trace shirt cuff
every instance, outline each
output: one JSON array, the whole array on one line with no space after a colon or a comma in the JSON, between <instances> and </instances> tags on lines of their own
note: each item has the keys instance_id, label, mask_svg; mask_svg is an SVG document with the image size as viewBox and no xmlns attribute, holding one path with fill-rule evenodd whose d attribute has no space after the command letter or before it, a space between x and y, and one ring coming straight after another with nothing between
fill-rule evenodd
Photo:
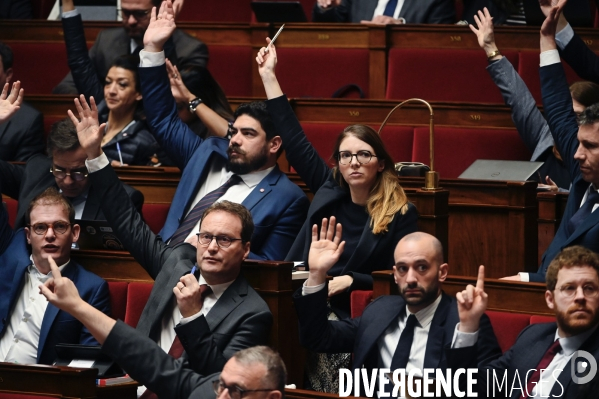
<instances>
[{"instance_id":1,"label":"shirt cuff","mask_svg":"<svg viewBox=\"0 0 599 399\"><path fill-rule=\"evenodd\" d=\"M320 291L325 288L326 283L321 284L316 286L308 286L306 285L307 281L303 283L302 290L302 296L303 296L315 293Z\"/></svg>"},{"instance_id":2,"label":"shirt cuff","mask_svg":"<svg viewBox=\"0 0 599 399\"><path fill-rule=\"evenodd\" d=\"M73 9L75 10L67 11L62 13L62 18L69 18L74 17L78 15L79 15L79 13L77 9Z\"/></svg>"},{"instance_id":3,"label":"shirt cuff","mask_svg":"<svg viewBox=\"0 0 599 399\"><path fill-rule=\"evenodd\" d=\"M540 54L540 65L541 67L550 65L555 64L560 62L560 58L559 53L557 49L555 49L551 50L545 51Z\"/></svg>"},{"instance_id":4,"label":"shirt cuff","mask_svg":"<svg viewBox=\"0 0 599 399\"><path fill-rule=\"evenodd\" d=\"M573 37L574 36L574 32L570 24L567 24L565 28L558 32L555 37L556 42L559 49L562 50L567 46Z\"/></svg>"},{"instance_id":5,"label":"shirt cuff","mask_svg":"<svg viewBox=\"0 0 599 399\"><path fill-rule=\"evenodd\" d=\"M106 167L110 164L107 157L105 153L102 153L100 156L94 159L90 160L86 160L85 163L89 173L93 173L98 171Z\"/></svg>"},{"instance_id":6,"label":"shirt cuff","mask_svg":"<svg viewBox=\"0 0 599 399\"><path fill-rule=\"evenodd\" d=\"M154 67L159 66L165 64L165 55L164 51L158 52L149 52L142 49L139 54L140 58L140 67Z\"/></svg>"},{"instance_id":7,"label":"shirt cuff","mask_svg":"<svg viewBox=\"0 0 599 399\"><path fill-rule=\"evenodd\" d=\"M462 348L474 346L477 342L478 338L478 331L471 333L462 332L458 330L459 322L455 328L451 348Z\"/></svg>"},{"instance_id":8,"label":"shirt cuff","mask_svg":"<svg viewBox=\"0 0 599 399\"><path fill-rule=\"evenodd\" d=\"M189 317L184 317L180 319L179 324L182 325L186 324L198 318L202 315L202 313L201 311Z\"/></svg>"},{"instance_id":9,"label":"shirt cuff","mask_svg":"<svg viewBox=\"0 0 599 399\"><path fill-rule=\"evenodd\" d=\"M519 272L520 280L523 282L530 282L530 280L529 273L525 272Z\"/></svg>"}]
</instances>

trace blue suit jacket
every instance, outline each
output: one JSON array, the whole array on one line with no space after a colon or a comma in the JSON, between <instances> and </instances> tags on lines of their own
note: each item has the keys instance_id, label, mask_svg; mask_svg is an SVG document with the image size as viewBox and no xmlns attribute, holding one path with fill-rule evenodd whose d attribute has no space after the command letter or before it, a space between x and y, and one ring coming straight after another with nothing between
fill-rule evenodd
<instances>
[{"instance_id":1,"label":"blue suit jacket","mask_svg":"<svg viewBox=\"0 0 599 399\"><path fill-rule=\"evenodd\" d=\"M31 263L29 251L26 240L26 235L23 229L13 232L8 225L6 212L0 204L0 242L4 244L0 249L0 314L0 318L2 323L0 327L0 338L4 334L10 321L11 313L22 289L27 268ZM52 304L48 304L41 326L37 357L37 362L43 364L52 364L56 357L55 345L60 343L94 345L99 345L89 331L77 320L67 313L60 310ZM72 260L63 270L62 275L69 278L75 283L80 295L85 301L106 314L110 314L110 303L108 286L106 282L94 274L87 271Z\"/></svg>"},{"instance_id":2,"label":"blue suit jacket","mask_svg":"<svg viewBox=\"0 0 599 399\"><path fill-rule=\"evenodd\" d=\"M171 92L165 65L155 67L139 68L144 103L148 122L158 142L172 160L183 172L164 226L159 234L166 241L170 239L187 213L196 194L210 168L210 162L217 157L227 160L228 139L213 137L202 140L182 122L178 116L174 99ZM276 167L260 182L242 203L251 212L255 227L251 242L251 252L249 257L255 259L283 260L302 226L310 202L300 188L292 182Z\"/></svg>"},{"instance_id":3,"label":"blue suit jacket","mask_svg":"<svg viewBox=\"0 0 599 399\"><path fill-rule=\"evenodd\" d=\"M545 274L550 263L561 250L567 247L575 245L581 245L599 253L599 212L595 211L571 233L568 228L568 222L579 208L583 197L590 184L582 179L579 163L573 158L579 144L577 139L578 127L575 114L573 110L571 97L563 68L561 63L540 67L543 102L546 117L557 147L570 174L572 182L569 196L561 223L552 242L544 254L538 272L530 274L530 281L545 282Z\"/></svg>"}]
</instances>

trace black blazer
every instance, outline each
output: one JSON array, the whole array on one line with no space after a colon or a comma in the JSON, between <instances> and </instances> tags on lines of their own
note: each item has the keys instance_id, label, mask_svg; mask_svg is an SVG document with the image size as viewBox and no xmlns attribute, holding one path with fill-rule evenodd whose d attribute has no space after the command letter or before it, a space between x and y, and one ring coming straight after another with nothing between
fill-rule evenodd
<instances>
[{"instance_id":1,"label":"black blazer","mask_svg":"<svg viewBox=\"0 0 599 399\"><path fill-rule=\"evenodd\" d=\"M22 103L19 110L7 121L0 125L0 160L25 162L31 157L36 154L40 154L44 152L44 136L43 117L41 113L26 103Z\"/></svg>"},{"instance_id":2,"label":"black blazer","mask_svg":"<svg viewBox=\"0 0 599 399\"><path fill-rule=\"evenodd\" d=\"M406 22L410 24L433 23L451 24L455 22L455 8L453 0L405 0L404 4L400 12L399 17L405 18ZM324 10L320 9L315 1L312 17L313 22L345 22L360 23L361 20L372 20L374 12L379 0L343 0L339 6Z\"/></svg>"},{"instance_id":3,"label":"black blazer","mask_svg":"<svg viewBox=\"0 0 599 399\"><path fill-rule=\"evenodd\" d=\"M54 176L49 172L52 165L51 159L44 155L34 155L24 166L20 165L14 165L4 161L0 161L0 178L2 181L2 193L18 201L17 215L14 228L17 229L26 225L25 216L29 203L46 189L53 186L57 188ZM102 212L101 203L105 199L91 187L90 188L81 220L106 220ZM143 194L139 191L127 185L123 185L136 210L141 213L144 199Z\"/></svg>"}]
</instances>

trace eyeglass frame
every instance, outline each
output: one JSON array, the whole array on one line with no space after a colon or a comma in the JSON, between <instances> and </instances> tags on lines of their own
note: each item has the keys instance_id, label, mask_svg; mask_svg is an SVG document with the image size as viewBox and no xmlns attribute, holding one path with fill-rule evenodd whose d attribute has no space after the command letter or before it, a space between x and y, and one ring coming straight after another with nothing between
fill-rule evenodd
<instances>
[{"instance_id":1,"label":"eyeglass frame","mask_svg":"<svg viewBox=\"0 0 599 399\"><path fill-rule=\"evenodd\" d=\"M235 385L229 386L225 384L220 380L213 380L212 383L214 392L218 397L226 388L229 392L229 396L233 399L241 399L247 394L254 392L262 392L273 391L277 389L262 389L248 390L240 388ZM239 393L239 398L235 398L235 393ZM221 389L222 386L222 391Z\"/></svg>"},{"instance_id":2,"label":"eyeglass frame","mask_svg":"<svg viewBox=\"0 0 599 399\"><path fill-rule=\"evenodd\" d=\"M116 9L117 17L118 18L119 16L124 20L128 19L130 16L134 16L134 18L138 21L142 21L148 19L146 18L150 18L152 9L144 10L131 10L120 8L122 9ZM123 11L125 14L127 15L123 15Z\"/></svg>"},{"instance_id":3,"label":"eyeglass frame","mask_svg":"<svg viewBox=\"0 0 599 399\"><path fill-rule=\"evenodd\" d=\"M86 179L89 175L89 171L84 167L78 169L83 170L85 170L85 172L81 172L77 170L76 171L72 171L72 169L63 169L54 165L52 165L50 169L50 173L52 173L54 177L55 177L60 180L64 180L68 175L74 181L82 181ZM63 172L64 172L65 176L63 177L57 176L54 172L57 170ZM83 177L79 179L73 177L75 176L83 176ZM69 172L66 171L69 170Z\"/></svg>"},{"instance_id":4,"label":"eyeglass frame","mask_svg":"<svg viewBox=\"0 0 599 399\"><path fill-rule=\"evenodd\" d=\"M583 291L583 296L586 298L597 298L599 295L599 287L595 286L591 284L586 284L581 287ZM571 298L575 297L578 290L579 286L575 286L575 290L574 290L569 294L566 293L565 288L574 287L573 285L565 284L561 286L558 289L562 295L566 298ZM595 290L593 295L587 295L585 292L585 287L591 287Z\"/></svg>"},{"instance_id":5,"label":"eyeglass frame","mask_svg":"<svg viewBox=\"0 0 599 399\"><path fill-rule=\"evenodd\" d=\"M371 162L372 158L373 157L377 157L377 155L373 154L370 151L366 150L361 150L356 153L352 153L349 151L338 151L336 155L336 158L340 165L347 165L351 164L352 161L355 156L357 162L361 165L365 165ZM370 159L366 162L362 162L358 159L359 153L363 153L367 153L370 155ZM348 163L342 163L341 158L341 154L343 153L348 154L351 156Z\"/></svg>"},{"instance_id":6,"label":"eyeglass frame","mask_svg":"<svg viewBox=\"0 0 599 399\"><path fill-rule=\"evenodd\" d=\"M195 234L198 236L198 244L204 247L209 247L213 240L216 240L216 243L219 248L224 248L224 249L228 248L232 245L234 241L243 241L243 239L241 238L233 238L223 235L217 236L219 235L213 235L206 233L202 233L200 232ZM210 241L204 244L205 243L200 242L200 237L201 235L205 235L210 236ZM219 243L219 239L227 239L232 241L227 246L223 246L222 243Z\"/></svg>"},{"instance_id":7,"label":"eyeglass frame","mask_svg":"<svg viewBox=\"0 0 599 399\"><path fill-rule=\"evenodd\" d=\"M31 231L37 235L44 236L46 235L49 228L52 228L52 230L61 235L66 233L70 227L74 224L58 220L60 221L57 221L53 222L50 224L41 222L33 224L28 224L27 226ZM66 224L66 229L62 232L61 232L55 228L55 223L62 223ZM35 225L42 225L46 226L44 231L40 233L35 230Z\"/></svg>"}]
</instances>

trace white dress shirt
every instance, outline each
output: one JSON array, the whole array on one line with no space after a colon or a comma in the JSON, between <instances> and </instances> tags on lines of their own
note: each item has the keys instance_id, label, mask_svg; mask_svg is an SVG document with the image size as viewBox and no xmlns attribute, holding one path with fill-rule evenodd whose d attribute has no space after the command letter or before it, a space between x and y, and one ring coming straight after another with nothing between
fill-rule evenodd
<instances>
[{"instance_id":1,"label":"white dress shirt","mask_svg":"<svg viewBox=\"0 0 599 399\"><path fill-rule=\"evenodd\" d=\"M379 0L374 12L373 17L373 18L380 15L382 16L389 1L390 0ZM403 5L404 4L404 0L398 0L396 9L395 10L393 16L394 19L398 19Z\"/></svg>"}]
</instances>

